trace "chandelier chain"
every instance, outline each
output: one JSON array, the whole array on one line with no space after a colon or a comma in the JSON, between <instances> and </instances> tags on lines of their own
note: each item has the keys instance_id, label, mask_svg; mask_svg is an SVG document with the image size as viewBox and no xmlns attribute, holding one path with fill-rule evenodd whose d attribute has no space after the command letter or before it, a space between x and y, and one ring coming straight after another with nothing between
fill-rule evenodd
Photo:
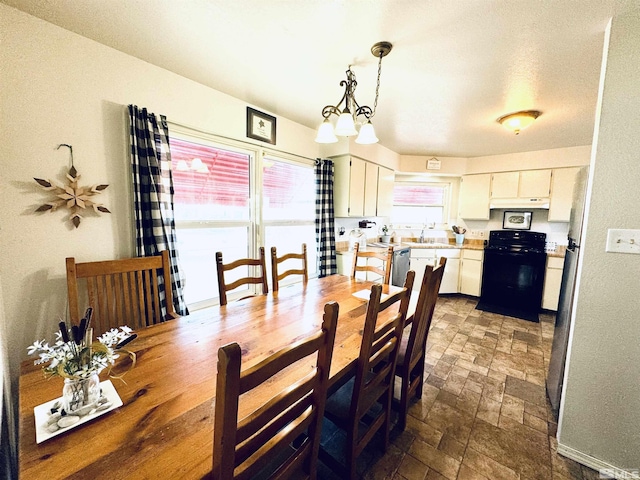
<instances>
[{"instance_id":1,"label":"chandelier chain","mask_svg":"<svg viewBox=\"0 0 640 480\"><path fill-rule=\"evenodd\" d=\"M377 82L375 95L373 111L370 117L369 116L369 120L374 117L376 112L378 100L380 84L381 72L381 66L383 55L382 51L379 56L378 70L377 77Z\"/></svg>"}]
</instances>

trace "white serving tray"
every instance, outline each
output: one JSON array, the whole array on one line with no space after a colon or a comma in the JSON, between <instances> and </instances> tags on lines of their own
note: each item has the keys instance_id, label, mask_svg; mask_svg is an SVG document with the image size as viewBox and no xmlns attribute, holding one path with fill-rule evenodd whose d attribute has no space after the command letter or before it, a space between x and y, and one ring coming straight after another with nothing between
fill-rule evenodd
<instances>
[{"instance_id":1,"label":"white serving tray","mask_svg":"<svg viewBox=\"0 0 640 480\"><path fill-rule=\"evenodd\" d=\"M107 408L80 417L79 421L70 426L62 427L52 433L47 429L51 415L51 409L57 401L62 403L62 398L55 399L35 407L34 410L36 433L36 443L38 444L58 435L64 433L111 411L123 405L123 403L110 380L107 380L100 383L100 387L102 391L101 399L104 396L111 405Z\"/></svg>"}]
</instances>

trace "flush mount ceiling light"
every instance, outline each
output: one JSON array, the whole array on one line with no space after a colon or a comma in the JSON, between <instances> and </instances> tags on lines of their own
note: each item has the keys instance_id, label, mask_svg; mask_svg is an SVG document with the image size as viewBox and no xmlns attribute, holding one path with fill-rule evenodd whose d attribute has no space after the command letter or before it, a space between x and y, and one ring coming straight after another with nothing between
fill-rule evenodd
<instances>
[{"instance_id":1,"label":"flush mount ceiling light","mask_svg":"<svg viewBox=\"0 0 640 480\"><path fill-rule=\"evenodd\" d=\"M541 115L541 111L531 110L527 110L525 111L521 111L505 115L497 119L497 121L506 128L512 131L517 135L523 130L532 124L536 118L537 118Z\"/></svg>"},{"instance_id":2,"label":"flush mount ceiling light","mask_svg":"<svg viewBox=\"0 0 640 480\"><path fill-rule=\"evenodd\" d=\"M379 58L376 89L373 109L368 106L360 106L355 99L355 91L357 84L355 73L351 70L350 65L346 73L347 79L340 82L340 86L344 87L345 91L343 96L336 106L327 105L322 109L323 122L320 126L315 141L319 143L334 143L338 141L336 135L343 136L358 136L355 141L360 144L373 144L378 142L371 119L375 114L378 101L380 82L382 58L390 53L393 44L386 42L377 42L371 49L372 54ZM332 114L338 116L335 129L329 119ZM364 117L358 133L356 126L359 116Z\"/></svg>"}]
</instances>

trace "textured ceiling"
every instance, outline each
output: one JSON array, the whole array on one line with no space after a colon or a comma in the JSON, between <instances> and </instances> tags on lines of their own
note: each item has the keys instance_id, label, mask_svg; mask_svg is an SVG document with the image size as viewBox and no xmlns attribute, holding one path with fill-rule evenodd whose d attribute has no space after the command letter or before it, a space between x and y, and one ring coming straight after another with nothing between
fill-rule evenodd
<instances>
[{"instance_id":1,"label":"textured ceiling","mask_svg":"<svg viewBox=\"0 0 640 480\"><path fill-rule=\"evenodd\" d=\"M266 111L314 128L320 124L322 107L338 102L343 92L339 84L350 64L358 79L357 102L373 106L377 60L370 52L371 45L383 39L394 44L392 52L383 61L379 103L374 123L381 144L398 153L409 155L478 156L591 144L605 28L611 15L640 7L640 1L569 0L412 0L341 1L319 0L237 0L233 1L189 0L0 0L4 3L126 53L246 101ZM500 115L523 109L540 109L544 114L529 128L516 137L495 122Z\"/></svg>"}]
</instances>

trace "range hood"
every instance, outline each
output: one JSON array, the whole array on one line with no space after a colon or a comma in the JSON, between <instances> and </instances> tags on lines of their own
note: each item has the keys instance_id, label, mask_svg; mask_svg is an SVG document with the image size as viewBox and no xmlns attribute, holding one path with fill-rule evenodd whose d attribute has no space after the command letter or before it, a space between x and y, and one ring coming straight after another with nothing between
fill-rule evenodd
<instances>
[{"instance_id":1,"label":"range hood","mask_svg":"<svg viewBox=\"0 0 640 480\"><path fill-rule=\"evenodd\" d=\"M543 198L494 198L490 200L490 209L500 209L515 208L519 209L524 208L545 209L549 209L550 200L547 196Z\"/></svg>"}]
</instances>

